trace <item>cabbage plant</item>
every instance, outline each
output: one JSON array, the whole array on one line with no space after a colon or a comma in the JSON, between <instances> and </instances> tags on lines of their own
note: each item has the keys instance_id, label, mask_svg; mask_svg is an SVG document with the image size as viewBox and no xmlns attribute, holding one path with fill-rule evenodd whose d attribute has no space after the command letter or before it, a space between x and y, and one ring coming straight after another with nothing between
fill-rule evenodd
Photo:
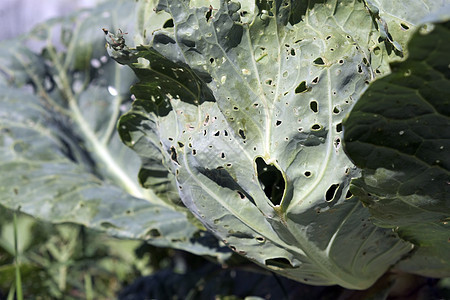
<instances>
[{"instance_id":1,"label":"cabbage plant","mask_svg":"<svg viewBox=\"0 0 450 300\"><path fill-rule=\"evenodd\" d=\"M353 289L367 289L390 268L433 277L450 277L449 216L449 164L444 152L449 148L448 126L449 48L448 1L411 1L404 3L379 0L303 1L223 1L182 0L140 1L136 4L119 0L61 19L51 21L1 48L0 155L0 204L55 223L74 222L121 237L145 240L154 245L179 249L225 261L230 255L227 248L267 269L301 282L314 285L338 285ZM36 39L40 43L37 53L22 46ZM106 50L120 65L105 56Z\"/></svg>"},{"instance_id":2,"label":"cabbage plant","mask_svg":"<svg viewBox=\"0 0 450 300\"><path fill-rule=\"evenodd\" d=\"M131 90L136 99L130 112L121 117L118 127L122 141L142 157L140 180L145 186L152 187L164 177L173 177L182 202L204 225L234 251L271 270L299 281L316 285L338 284L350 289L365 289L394 264L411 254L421 244L414 233L406 237L408 231L429 221L447 236L448 205L444 203L448 192L448 167L443 161L437 164L447 169L423 175L437 187L423 197L420 188L410 189L394 183L399 177L416 177L408 168L423 172L398 157L399 165L392 157L378 154L376 143L365 144L359 135L366 136L368 120L353 113L345 124L350 156L343 150L343 120L372 81L389 73L389 63L407 56L406 43L419 18L418 3L400 14L388 4L365 1L327 1L323 2L259 1L248 3L221 1L219 6L209 6L193 1L159 1L157 9L171 15L162 29L153 33L148 44L130 50L125 44L120 30L116 36L106 31L110 55L133 69L139 80ZM448 254L441 253L428 259L437 260L426 274L449 275ZM425 206L432 206L429 218L402 224L400 219L422 214L412 210L423 210ZM368 105L382 111L388 106L375 98ZM385 128L391 133L381 144L388 143L399 131L395 128ZM372 224L373 216L377 221L383 217L394 219L387 224ZM408 140L395 141L400 149L408 148ZM410 104L396 100L398 104L394 114ZM162 162L169 173L163 174L155 158ZM435 126L449 125L447 116ZM444 248L448 250L448 241L440 236ZM438 104L443 98L438 96L436 105L441 109L446 104ZM436 141L437 145L445 148L447 141ZM430 8L439 8L438 4L430 2ZM396 168L407 163L406 170ZM381 90L388 84L382 79ZM419 60L412 54L410 60Z\"/></svg>"}]
</instances>

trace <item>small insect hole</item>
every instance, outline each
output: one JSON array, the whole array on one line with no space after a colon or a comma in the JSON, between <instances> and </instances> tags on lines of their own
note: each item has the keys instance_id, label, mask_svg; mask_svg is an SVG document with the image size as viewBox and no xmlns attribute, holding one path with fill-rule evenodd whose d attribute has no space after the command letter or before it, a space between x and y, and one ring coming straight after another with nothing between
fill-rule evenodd
<instances>
[{"instance_id":1,"label":"small insect hole","mask_svg":"<svg viewBox=\"0 0 450 300\"><path fill-rule=\"evenodd\" d=\"M309 177L313 174L309 171L305 171L304 174L305 177Z\"/></svg>"},{"instance_id":2,"label":"small insect hole","mask_svg":"<svg viewBox=\"0 0 450 300\"><path fill-rule=\"evenodd\" d=\"M317 84L319 80L319 77L315 77L312 81L312 83Z\"/></svg>"},{"instance_id":3,"label":"small insect hole","mask_svg":"<svg viewBox=\"0 0 450 300\"><path fill-rule=\"evenodd\" d=\"M342 123L340 123L336 125L336 132L338 133L342 132Z\"/></svg>"},{"instance_id":4,"label":"small insect hole","mask_svg":"<svg viewBox=\"0 0 450 300\"><path fill-rule=\"evenodd\" d=\"M173 19L170 19L168 20L164 23L163 28L173 28L174 26L174 24Z\"/></svg>"},{"instance_id":5,"label":"small insect hole","mask_svg":"<svg viewBox=\"0 0 450 300\"><path fill-rule=\"evenodd\" d=\"M321 57L319 57L317 58L313 61L316 65L323 65L325 64L322 58Z\"/></svg>"},{"instance_id":6,"label":"small insect hole","mask_svg":"<svg viewBox=\"0 0 450 300\"><path fill-rule=\"evenodd\" d=\"M350 199L353 195L349 189L346 194L345 199Z\"/></svg>"},{"instance_id":7,"label":"small insect hole","mask_svg":"<svg viewBox=\"0 0 450 300\"><path fill-rule=\"evenodd\" d=\"M358 65L358 73L361 73L359 74L363 73L363 71L361 65Z\"/></svg>"},{"instance_id":8,"label":"small insect hole","mask_svg":"<svg viewBox=\"0 0 450 300\"><path fill-rule=\"evenodd\" d=\"M276 126L280 126L282 123L282 121L281 120L277 120L276 122Z\"/></svg>"},{"instance_id":9,"label":"small insect hole","mask_svg":"<svg viewBox=\"0 0 450 300\"><path fill-rule=\"evenodd\" d=\"M333 109L333 113L335 114L339 114L340 112L340 110L336 105Z\"/></svg>"},{"instance_id":10,"label":"small insect hole","mask_svg":"<svg viewBox=\"0 0 450 300\"><path fill-rule=\"evenodd\" d=\"M336 138L334 142L334 147L337 149L341 148L340 147L341 142L340 138Z\"/></svg>"},{"instance_id":11,"label":"small insect hole","mask_svg":"<svg viewBox=\"0 0 450 300\"><path fill-rule=\"evenodd\" d=\"M314 100L310 102L310 108L314 113L318 113L318 102Z\"/></svg>"},{"instance_id":12,"label":"small insect hole","mask_svg":"<svg viewBox=\"0 0 450 300\"><path fill-rule=\"evenodd\" d=\"M306 84L306 81L303 81L296 87L295 92L297 94L302 93L308 90L308 88Z\"/></svg>"},{"instance_id":13,"label":"small insect hole","mask_svg":"<svg viewBox=\"0 0 450 300\"><path fill-rule=\"evenodd\" d=\"M238 134L239 132L239 134L242 139L246 139L246 137L244 131L245 130L239 129Z\"/></svg>"},{"instance_id":14,"label":"small insect hole","mask_svg":"<svg viewBox=\"0 0 450 300\"><path fill-rule=\"evenodd\" d=\"M263 237L256 237L255 239L260 243L264 243L265 242L265 238Z\"/></svg>"},{"instance_id":15,"label":"small insect hole","mask_svg":"<svg viewBox=\"0 0 450 300\"><path fill-rule=\"evenodd\" d=\"M177 159L177 154L176 150L173 146L170 148L171 154L171 159L178 164L179 164L178 160Z\"/></svg>"},{"instance_id":16,"label":"small insect hole","mask_svg":"<svg viewBox=\"0 0 450 300\"><path fill-rule=\"evenodd\" d=\"M315 131L322 129L321 128L321 126L319 124L315 124L310 128Z\"/></svg>"}]
</instances>

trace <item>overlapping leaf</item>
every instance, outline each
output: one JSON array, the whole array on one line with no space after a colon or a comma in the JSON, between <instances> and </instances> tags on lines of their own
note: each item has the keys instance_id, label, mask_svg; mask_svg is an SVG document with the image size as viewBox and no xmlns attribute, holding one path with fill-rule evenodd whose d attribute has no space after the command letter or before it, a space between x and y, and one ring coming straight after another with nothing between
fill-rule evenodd
<instances>
[{"instance_id":1,"label":"overlapping leaf","mask_svg":"<svg viewBox=\"0 0 450 300\"><path fill-rule=\"evenodd\" d=\"M350 156L358 166L364 169L363 177L354 182L355 186L353 190L368 207L377 224L384 227L395 228L401 237L419 246L415 254L398 264L401 269L427 276L442 277L450 276L449 218L450 214L450 157L447 152L450 147L450 59L448 55L450 51L450 22L426 25L416 32L408 46L410 52L407 61L392 66L393 74L373 83L354 108L345 124L345 133L346 148ZM445 17L449 17L450 13L443 11Z\"/></svg>"},{"instance_id":2,"label":"overlapping leaf","mask_svg":"<svg viewBox=\"0 0 450 300\"><path fill-rule=\"evenodd\" d=\"M123 141L143 157L151 157L157 150L164 157L167 168L174 174L183 202L207 227L237 252L270 269L297 280L318 285L338 284L355 289L367 288L385 271L411 249L411 245L399 239L395 233L374 226L369 220L370 214L348 190L351 178L360 174L342 150L342 118L348 113L376 73L377 66L387 60L387 48L379 49L383 55L372 65L373 44L381 34L375 24L374 16L364 1L312 1L305 6L287 1L259 2L249 10L236 3L221 1L220 7L196 6L188 1L160 1L158 8L172 14L173 25L155 33L151 47L138 47L136 54L137 63L130 64L141 81L131 89L136 98L132 110L121 118L119 129ZM142 164L142 180L152 180L152 164ZM390 38L391 46L405 45L406 37Z\"/></svg>"},{"instance_id":3,"label":"overlapping leaf","mask_svg":"<svg viewBox=\"0 0 450 300\"><path fill-rule=\"evenodd\" d=\"M111 22L124 24L123 30L133 37L135 3L127 1L110 1L93 10L83 11L66 18L53 20L38 27L29 35L16 40L3 42L0 54L1 69L0 128L0 203L8 208L21 211L51 222L73 222L123 237L147 240L154 245L184 249L198 254L225 257L217 248L217 243L199 230L189 212L181 205L173 181L166 170L154 190L145 190L138 184L137 173L140 163L139 157L121 143L116 132L117 119L131 102L129 88L136 78L130 69L117 64L106 56L102 27L112 27ZM39 55L29 50L23 45L33 43L33 47L43 49ZM163 165L159 157L154 157L155 164Z\"/></svg>"}]
</instances>

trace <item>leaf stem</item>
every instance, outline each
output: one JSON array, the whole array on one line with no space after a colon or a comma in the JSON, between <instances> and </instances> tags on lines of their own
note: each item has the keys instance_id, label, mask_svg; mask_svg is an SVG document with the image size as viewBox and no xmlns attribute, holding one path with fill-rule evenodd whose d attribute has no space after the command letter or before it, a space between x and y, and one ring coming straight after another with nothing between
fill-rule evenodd
<instances>
[{"instance_id":1,"label":"leaf stem","mask_svg":"<svg viewBox=\"0 0 450 300\"><path fill-rule=\"evenodd\" d=\"M84 118L78 106L77 100L73 93L65 71L53 47L50 44L47 48L51 59L55 66L58 72L59 78L55 78L55 81L61 91L66 97L73 119L80 129L92 151L96 154L97 159L108 169L109 173L127 192L136 197L146 199L146 195L151 197L152 202L156 202L166 206L167 204L158 198L154 193L150 191L144 194L142 188L123 171L106 147L98 138Z\"/></svg>"},{"instance_id":2,"label":"leaf stem","mask_svg":"<svg viewBox=\"0 0 450 300\"><path fill-rule=\"evenodd\" d=\"M118 89L117 94L114 98L112 106L113 110L111 115L104 135L102 139L101 138L101 143L106 145L111 138L113 134L116 127L117 121L120 111L120 106L123 100L121 96L119 95L121 94L119 90ZM117 70L120 66L119 64L115 64L115 70L116 68L115 77L115 86L118 87L121 80L120 72Z\"/></svg>"},{"instance_id":3,"label":"leaf stem","mask_svg":"<svg viewBox=\"0 0 450 300\"><path fill-rule=\"evenodd\" d=\"M19 259L18 242L17 221L17 215L16 211L14 211L13 216L14 240L14 245L15 265L15 277L16 295L16 299L21 300L23 300L23 296L21 278Z\"/></svg>"}]
</instances>

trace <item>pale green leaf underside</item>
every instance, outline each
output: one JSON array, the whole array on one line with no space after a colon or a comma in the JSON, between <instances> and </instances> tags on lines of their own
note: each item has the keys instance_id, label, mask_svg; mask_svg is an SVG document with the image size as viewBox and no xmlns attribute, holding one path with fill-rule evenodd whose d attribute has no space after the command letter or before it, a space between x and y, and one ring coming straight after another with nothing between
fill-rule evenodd
<instances>
[{"instance_id":1,"label":"pale green leaf underside","mask_svg":"<svg viewBox=\"0 0 450 300\"><path fill-rule=\"evenodd\" d=\"M110 1L92 10L80 12L66 18L52 20L39 26L29 35L16 40L4 42L0 48L1 75L0 120L0 204L14 210L18 210L44 220L56 223L70 222L80 224L121 237L146 240L153 245L182 249L198 254L225 258L230 255L218 250L216 241L208 239L204 232L200 232L194 217L182 206L172 181L166 170L154 190L147 190L138 185L137 174L140 163L139 157L120 142L116 130L117 118L129 105L130 100L129 87L136 78L128 68L118 65L107 57L102 27L122 22L124 31L133 36L133 19L135 4L128 1ZM31 40L45 48L42 54L36 54L23 46Z\"/></svg>"},{"instance_id":2,"label":"pale green leaf underside","mask_svg":"<svg viewBox=\"0 0 450 300\"><path fill-rule=\"evenodd\" d=\"M167 168L174 174L183 203L213 232L235 251L270 269L297 280L318 285L338 284L350 288L365 289L412 248L392 232L376 227L368 221L369 213L348 191L350 180L360 174L342 150L342 121L376 73L373 64L372 46L377 39L373 18L361 1L329 1L325 3L310 3L304 17L291 24L286 21L297 13L289 14L290 4L276 2L278 8L260 5L255 12L244 13L236 3L223 3L211 11L206 7L194 7L186 1L161 1L159 7L172 15L174 27L156 33L151 47L138 47L138 63L131 65L140 80L132 89L136 99L132 111L122 117L119 128L123 141L144 157L159 149ZM286 184L279 202L267 195L258 180L262 161L278 170ZM151 173L152 164L143 164L143 171ZM376 64L389 55L379 48L382 53ZM391 40L405 42L407 38Z\"/></svg>"}]
</instances>

